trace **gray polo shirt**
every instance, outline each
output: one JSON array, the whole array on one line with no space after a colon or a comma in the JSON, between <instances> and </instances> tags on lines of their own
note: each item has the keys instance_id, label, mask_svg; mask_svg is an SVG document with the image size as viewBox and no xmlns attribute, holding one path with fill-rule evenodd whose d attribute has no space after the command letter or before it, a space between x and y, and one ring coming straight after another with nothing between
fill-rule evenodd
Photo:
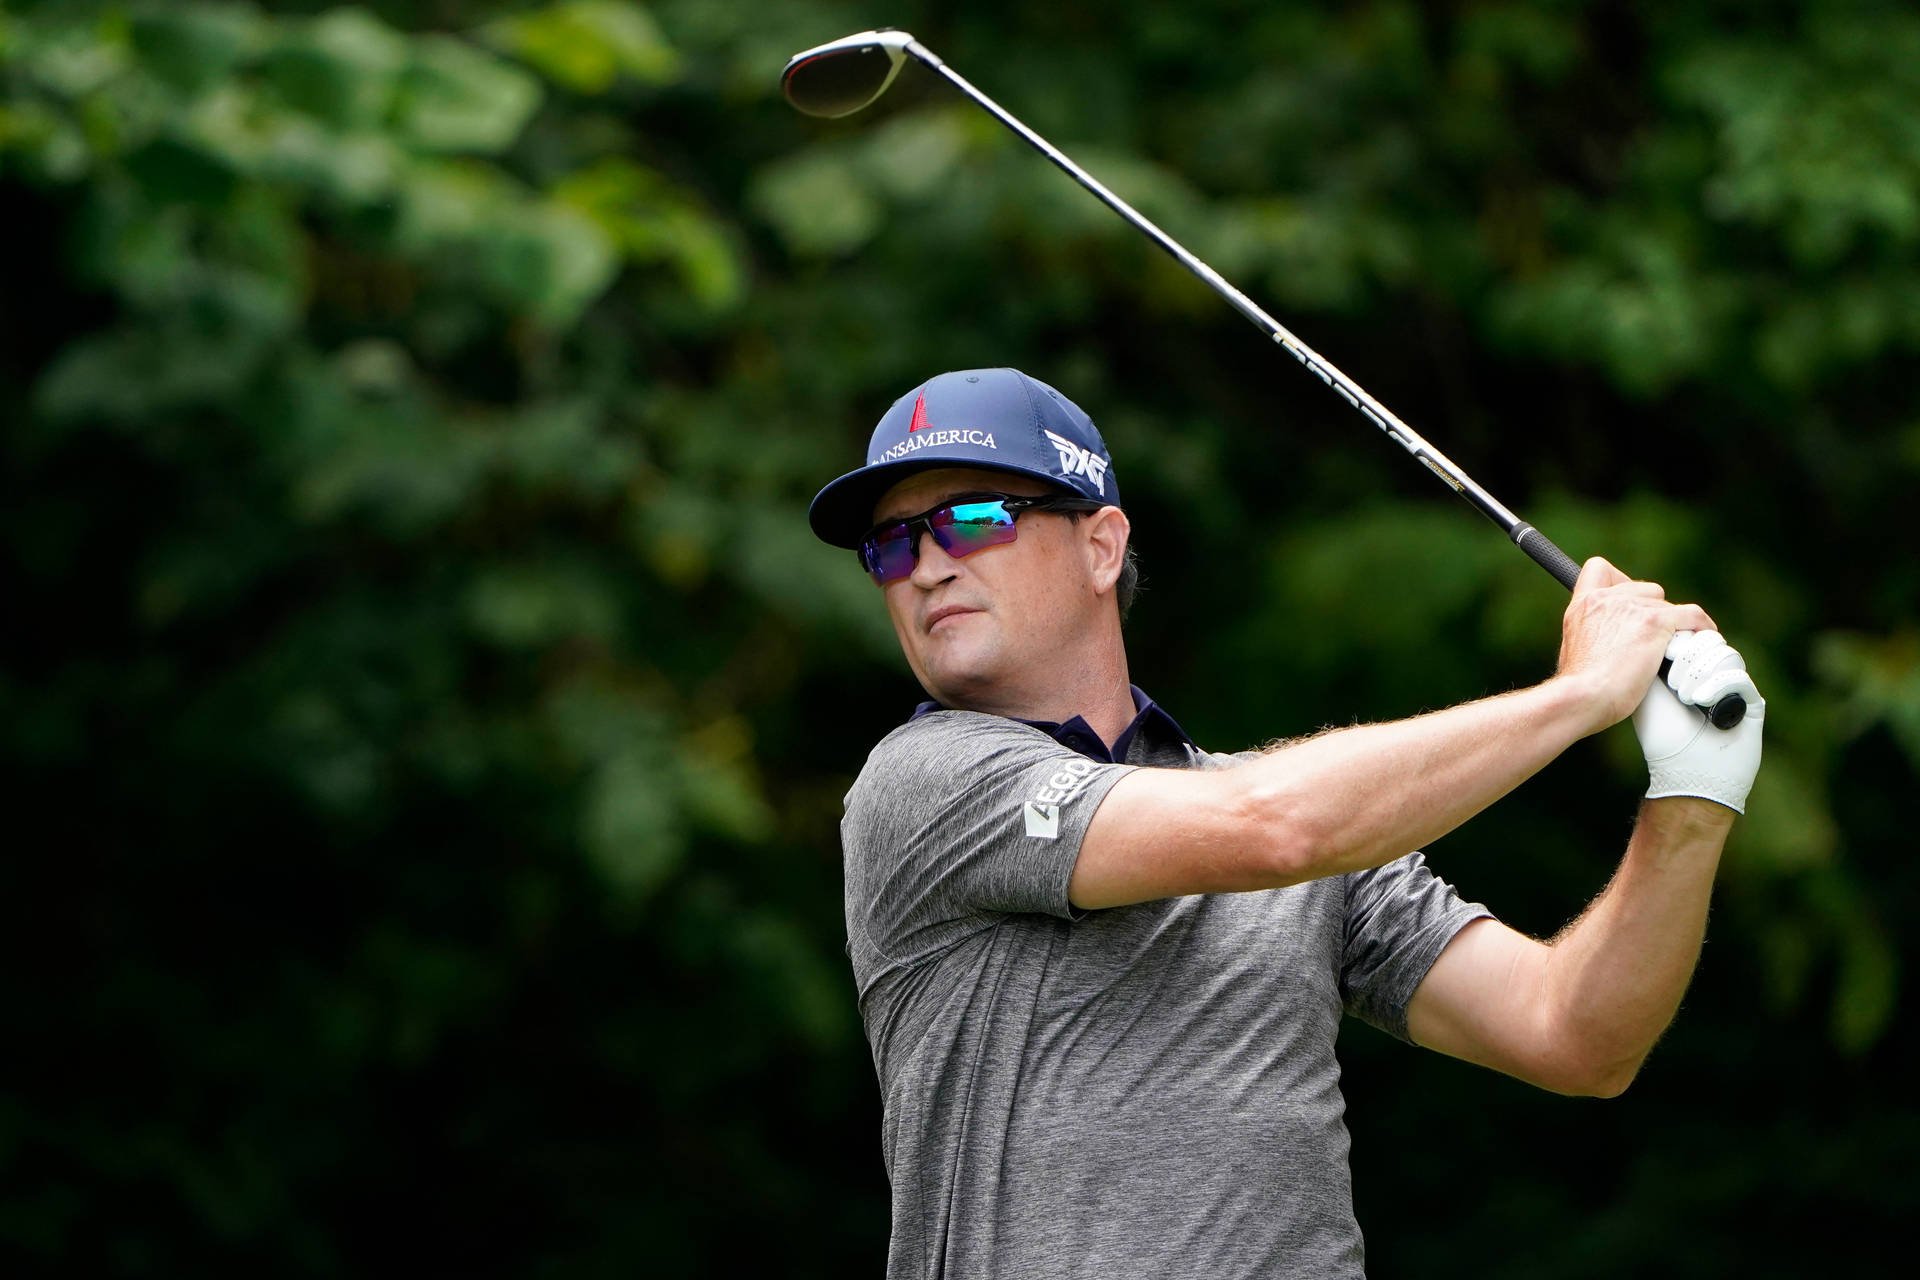
<instances>
[{"instance_id":1,"label":"gray polo shirt","mask_svg":"<svg viewBox=\"0 0 1920 1280\"><path fill-rule=\"evenodd\" d=\"M848 795L842 828L849 951L884 1101L883 1150L893 1194L888 1277L1331 1277L1363 1274L1362 1240L1352 1209L1335 1034L1344 1011L1405 1039L1405 1005L1448 940L1486 909L1462 902L1416 852L1378 869L1262 892L1180 897L1090 913L1071 908L1066 890L1086 827L1107 791L1134 767L1229 768L1251 758L1199 753L1173 721L1136 690L1139 716L1111 753L1079 720L1044 726L962 710L923 712L880 742Z\"/></svg>"}]
</instances>

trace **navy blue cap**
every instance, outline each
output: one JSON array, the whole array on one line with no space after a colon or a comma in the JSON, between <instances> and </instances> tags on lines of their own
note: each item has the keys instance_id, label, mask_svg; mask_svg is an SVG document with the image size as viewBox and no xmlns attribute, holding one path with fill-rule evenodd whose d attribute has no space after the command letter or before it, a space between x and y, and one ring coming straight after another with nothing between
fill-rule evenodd
<instances>
[{"instance_id":1,"label":"navy blue cap","mask_svg":"<svg viewBox=\"0 0 1920 1280\"><path fill-rule=\"evenodd\" d=\"M1119 507L1119 495L1106 444L1088 415L1053 388L1012 368L958 370L938 375L897 400L879 422L870 439L866 465L829 483L815 496L809 511L810 526L828 544L853 549L873 524L873 507L889 488L911 473L942 467L981 468L1031 476L1098 502Z\"/></svg>"}]
</instances>

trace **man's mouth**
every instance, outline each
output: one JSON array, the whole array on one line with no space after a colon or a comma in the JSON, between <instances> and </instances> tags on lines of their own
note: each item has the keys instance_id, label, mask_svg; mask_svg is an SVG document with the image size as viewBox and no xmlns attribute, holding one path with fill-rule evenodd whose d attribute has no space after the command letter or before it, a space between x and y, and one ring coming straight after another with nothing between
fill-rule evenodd
<instances>
[{"instance_id":1,"label":"man's mouth","mask_svg":"<svg viewBox=\"0 0 1920 1280\"><path fill-rule=\"evenodd\" d=\"M940 622L950 617L981 611L970 607L954 604L948 604L935 609L928 614L924 625L927 632L931 633Z\"/></svg>"}]
</instances>

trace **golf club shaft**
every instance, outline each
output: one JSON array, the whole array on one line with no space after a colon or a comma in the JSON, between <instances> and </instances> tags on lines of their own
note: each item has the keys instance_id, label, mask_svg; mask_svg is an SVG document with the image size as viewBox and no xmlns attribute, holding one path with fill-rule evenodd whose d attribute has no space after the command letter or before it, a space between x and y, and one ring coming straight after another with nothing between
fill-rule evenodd
<instances>
[{"instance_id":1,"label":"golf club shaft","mask_svg":"<svg viewBox=\"0 0 1920 1280\"><path fill-rule=\"evenodd\" d=\"M1524 552L1571 592L1581 566L1538 530L1528 524L1488 493L1442 452L1195 255L1072 160L948 66L915 38L906 40L905 51L931 69L1168 253L1321 379L1376 426L1503 531ZM1745 716L1745 701L1739 694L1728 694L1707 711L1709 719L1717 728L1729 729ZM1663 658L1659 675L1664 679L1671 665Z\"/></svg>"},{"instance_id":2,"label":"golf club shaft","mask_svg":"<svg viewBox=\"0 0 1920 1280\"><path fill-rule=\"evenodd\" d=\"M905 44L906 51L950 83L1168 253L1338 393L1394 441L1501 528L1525 552L1571 591L1580 566L1537 530L1520 519L1418 433L1209 266L1085 170L952 69L916 39Z\"/></svg>"}]
</instances>

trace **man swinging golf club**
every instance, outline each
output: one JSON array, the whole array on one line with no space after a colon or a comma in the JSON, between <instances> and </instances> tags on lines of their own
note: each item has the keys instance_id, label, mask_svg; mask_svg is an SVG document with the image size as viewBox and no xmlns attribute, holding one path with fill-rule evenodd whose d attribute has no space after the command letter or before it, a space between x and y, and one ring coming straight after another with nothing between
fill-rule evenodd
<instances>
[{"instance_id":1,"label":"man swinging golf club","mask_svg":"<svg viewBox=\"0 0 1920 1280\"><path fill-rule=\"evenodd\" d=\"M1697 959L1717 856L1758 768L1765 702L1707 614L1594 558L1580 571L1564 620L1556 675L1534 687L1402 721L1330 731L1261 752L1208 754L1130 680L1121 623L1133 589L1128 523L1108 450L1090 418L1051 387L1009 368L942 373L895 402L871 436L866 465L826 485L809 512L820 538L854 550L878 586L908 662L932 699L876 747L848 796L843 827L849 952L881 1087L893 1216L889 1276L1360 1276L1364 1250L1352 1209L1335 1034L1343 1011L1408 1040L1565 1094L1615 1095L1625 1088L1674 1012ZM1457 895L1416 852L1509 792L1577 740L1632 716L1652 781L1622 862L1603 894L1552 942L1530 940ZM1746 716L1730 730L1712 727L1701 710L1732 693L1745 698Z\"/></svg>"}]
</instances>

